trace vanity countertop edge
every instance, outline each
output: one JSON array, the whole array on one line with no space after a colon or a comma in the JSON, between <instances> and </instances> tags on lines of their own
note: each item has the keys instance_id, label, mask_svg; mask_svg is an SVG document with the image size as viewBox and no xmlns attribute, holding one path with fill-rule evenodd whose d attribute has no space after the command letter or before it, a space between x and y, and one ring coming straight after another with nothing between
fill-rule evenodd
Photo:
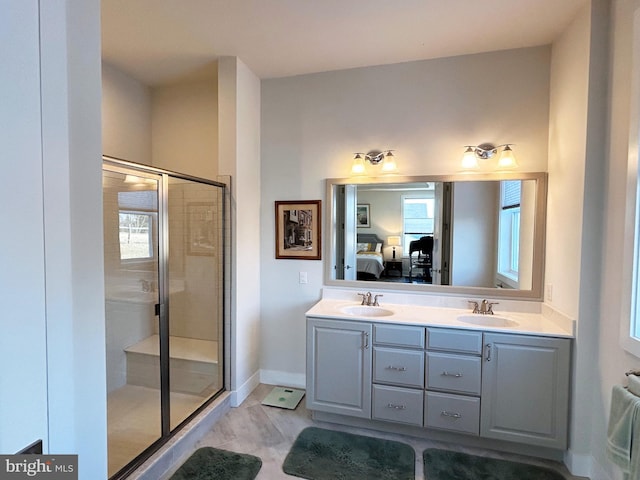
<instances>
[{"instance_id":1,"label":"vanity countertop edge","mask_svg":"<svg viewBox=\"0 0 640 480\"><path fill-rule=\"evenodd\" d=\"M381 308L393 312L385 316L374 316L362 314L345 313L342 309L360 306L360 302L341 299L331 299L323 298L305 313L306 317L347 320L348 321L362 321L378 323L432 327L450 328L511 334L543 336L563 338L575 338L574 333L575 329L573 321L565 317L559 321L556 315L546 315L542 313L532 313L500 311L495 312L495 317L502 317L517 322L516 326L503 327L497 326L470 324L457 319L461 316L471 316L471 310L455 308L386 303L379 307L367 307L371 309ZM545 308L542 312L547 312L550 308ZM479 314L474 314L480 317L486 317ZM491 316L485 315L489 321Z\"/></svg>"}]
</instances>

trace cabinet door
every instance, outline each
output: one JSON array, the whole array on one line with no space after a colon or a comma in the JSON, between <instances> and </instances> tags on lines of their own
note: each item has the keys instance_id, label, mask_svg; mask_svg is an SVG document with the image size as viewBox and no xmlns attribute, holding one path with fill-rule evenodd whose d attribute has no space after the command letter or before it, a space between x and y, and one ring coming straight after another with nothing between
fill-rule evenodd
<instances>
[{"instance_id":1,"label":"cabinet door","mask_svg":"<svg viewBox=\"0 0 640 480\"><path fill-rule=\"evenodd\" d=\"M480 436L566 450L570 349L570 340L554 338L485 333L484 338L485 347L483 365L481 419Z\"/></svg>"},{"instance_id":2,"label":"cabinet door","mask_svg":"<svg viewBox=\"0 0 640 480\"><path fill-rule=\"evenodd\" d=\"M371 380L372 352L371 343L372 325L368 323L317 319L309 318L307 324L307 407L312 410L341 414L371 419Z\"/></svg>"}]
</instances>

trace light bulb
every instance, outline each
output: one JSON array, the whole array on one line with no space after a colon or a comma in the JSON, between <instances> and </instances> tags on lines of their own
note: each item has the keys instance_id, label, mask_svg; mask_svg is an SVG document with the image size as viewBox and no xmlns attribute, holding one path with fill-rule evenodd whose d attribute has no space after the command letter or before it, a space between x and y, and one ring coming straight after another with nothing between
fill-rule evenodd
<instances>
[{"instance_id":1,"label":"light bulb","mask_svg":"<svg viewBox=\"0 0 640 480\"><path fill-rule=\"evenodd\" d=\"M351 173L355 175L360 175L365 173L365 166L364 161L360 153L356 153L354 157L353 164L352 163Z\"/></svg>"},{"instance_id":2,"label":"light bulb","mask_svg":"<svg viewBox=\"0 0 640 480\"><path fill-rule=\"evenodd\" d=\"M463 169L468 170L475 169L479 168L478 160L475 154L473 147L468 146L463 155L461 164Z\"/></svg>"},{"instance_id":3,"label":"light bulb","mask_svg":"<svg viewBox=\"0 0 640 480\"><path fill-rule=\"evenodd\" d=\"M498 161L498 169L513 169L519 167L515 157L513 151L507 143L504 148Z\"/></svg>"},{"instance_id":4,"label":"light bulb","mask_svg":"<svg viewBox=\"0 0 640 480\"><path fill-rule=\"evenodd\" d=\"M391 173L397 171L397 164L395 158L395 157L392 152L393 151L388 151L384 158L383 164L382 167L382 171L386 173Z\"/></svg>"}]
</instances>

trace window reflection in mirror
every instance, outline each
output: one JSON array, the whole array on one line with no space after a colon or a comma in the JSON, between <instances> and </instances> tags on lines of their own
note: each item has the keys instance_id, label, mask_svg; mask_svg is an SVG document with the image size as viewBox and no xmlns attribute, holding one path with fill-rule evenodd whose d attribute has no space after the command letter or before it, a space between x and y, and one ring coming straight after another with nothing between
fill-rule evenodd
<instances>
[{"instance_id":1,"label":"window reflection in mirror","mask_svg":"<svg viewBox=\"0 0 640 480\"><path fill-rule=\"evenodd\" d=\"M541 297L542 258L546 193L546 174L503 174L478 177L404 177L400 180L378 179L349 184L354 179L328 179L326 192L333 198L328 257L331 264L327 271L327 284L344 284L343 280L355 282L353 286L366 282L385 282L385 288L404 289L444 288L479 293L473 289L490 289L491 293L513 292L510 296ZM359 204L369 205L369 221L367 227L359 227L355 217L355 207ZM389 237L400 238L400 246L388 245Z\"/></svg>"}]
</instances>

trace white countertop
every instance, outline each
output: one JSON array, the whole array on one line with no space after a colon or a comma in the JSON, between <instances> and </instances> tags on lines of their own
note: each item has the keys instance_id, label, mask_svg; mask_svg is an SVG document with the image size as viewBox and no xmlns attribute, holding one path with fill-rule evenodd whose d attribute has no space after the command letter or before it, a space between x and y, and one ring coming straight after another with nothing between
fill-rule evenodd
<instances>
[{"instance_id":1,"label":"white countertop","mask_svg":"<svg viewBox=\"0 0 640 480\"><path fill-rule=\"evenodd\" d=\"M345 313L344 308L360 306L360 302L333 298L323 298L305 313L307 317L388 323L411 325L430 326L531 335L572 338L575 336L573 322L552 314L520 312L496 311L494 316L475 314L472 319L481 322L485 316L487 323L504 318L518 323L514 326L497 326L473 324L462 321L457 318L462 315L471 316L471 309L449 308L445 307L386 303L379 307L368 307L368 309L383 309L389 312L384 316L371 316L364 314Z\"/></svg>"}]
</instances>

